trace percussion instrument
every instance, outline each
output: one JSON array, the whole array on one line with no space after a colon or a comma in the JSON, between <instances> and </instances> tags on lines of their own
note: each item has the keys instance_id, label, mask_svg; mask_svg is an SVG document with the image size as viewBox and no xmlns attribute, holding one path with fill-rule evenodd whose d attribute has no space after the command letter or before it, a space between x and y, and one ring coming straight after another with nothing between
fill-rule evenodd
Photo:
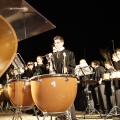
<instances>
[{"instance_id":1,"label":"percussion instrument","mask_svg":"<svg viewBox=\"0 0 120 120\"><path fill-rule=\"evenodd\" d=\"M8 100L9 99L7 91L7 86L5 85L4 87L1 83L0 86L0 101Z\"/></svg>"},{"instance_id":2,"label":"percussion instrument","mask_svg":"<svg viewBox=\"0 0 120 120\"><path fill-rule=\"evenodd\" d=\"M80 80L80 84L87 84L91 85L92 84L96 84L98 82L94 80L89 79L91 80Z\"/></svg>"},{"instance_id":3,"label":"percussion instrument","mask_svg":"<svg viewBox=\"0 0 120 120\"><path fill-rule=\"evenodd\" d=\"M3 18L5 17L0 16L0 43L1 41L0 46L0 59L1 57L0 63L1 67L0 68L0 78L7 69L9 67L15 56L16 50L17 52L18 42L17 37L15 33L15 32L10 24L11 23L6 22L8 21Z\"/></svg>"},{"instance_id":4,"label":"percussion instrument","mask_svg":"<svg viewBox=\"0 0 120 120\"><path fill-rule=\"evenodd\" d=\"M23 107L30 106L34 106L34 104L31 93L31 84L30 80L24 79L16 80L17 79L13 80L9 80L7 85L8 87L8 95L10 100L14 107L15 106L25 106Z\"/></svg>"},{"instance_id":5,"label":"percussion instrument","mask_svg":"<svg viewBox=\"0 0 120 120\"><path fill-rule=\"evenodd\" d=\"M114 80L120 80L120 71L116 71L111 73L111 78Z\"/></svg>"},{"instance_id":6,"label":"percussion instrument","mask_svg":"<svg viewBox=\"0 0 120 120\"><path fill-rule=\"evenodd\" d=\"M15 57L18 47L18 41L20 41L31 37L49 30L56 28L57 27L53 24L37 11L30 5L24 0L3 0L5 1L1 1L0 6L0 66L1 64L0 71L0 78L8 68L12 62ZM26 24L22 21L30 21ZM31 28L31 22L35 22L34 23ZM30 14L25 15L26 12L29 12ZM23 14L20 13L22 12Z\"/></svg>"},{"instance_id":7,"label":"percussion instrument","mask_svg":"<svg viewBox=\"0 0 120 120\"><path fill-rule=\"evenodd\" d=\"M43 74L45 75L40 75L32 77L31 80L31 90L33 99L37 107L43 111L44 112L64 112L69 109L72 105L76 97L77 91L77 80L76 76L69 74Z\"/></svg>"},{"instance_id":8,"label":"percussion instrument","mask_svg":"<svg viewBox=\"0 0 120 120\"><path fill-rule=\"evenodd\" d=\"M104 73L103 75L103 79L104 81L108 81L112 79L111 78L110 73Z\"/></svg>"}]
</instances>

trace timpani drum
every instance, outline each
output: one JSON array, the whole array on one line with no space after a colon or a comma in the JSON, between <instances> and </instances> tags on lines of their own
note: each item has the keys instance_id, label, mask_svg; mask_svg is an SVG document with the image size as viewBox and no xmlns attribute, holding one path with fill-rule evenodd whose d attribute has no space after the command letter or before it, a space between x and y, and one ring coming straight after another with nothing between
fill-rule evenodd
<instances>
[{"instance_id":1,"label":"timpani drum","mask_svg":"<svg viewBox=\"0 0 120 120\"><path fill-rule=\"evenodd\" d=\"M8 95L10 100L14 107L15 106L22 106L20 107L25 106L23 107L30 106L34 106L34 104L31 93L31 84L30 80L22 79L18 80L9 80L7 85L8 87Z\"/></svg>"},{"instance_id":2,"label":"timpani drum","mask_svg":"<svg viewBox=\"0 0 120 120\"><path fill-rule=\"evenodd\" d=\"M111 73L113 74L111 76L113 80L120 80L120 71L116 71Z\"/></svg>"},{"instance_id":3,"label":"timpani drum","mask_svg":"<svg viewBox=\"0 0 120 120\"><path fill-rule=\"evenodd\" d=\"M5 84L4 87L1 83L0 86L0 101L8 100L9 99L7 91L7 86Z\"/></svg>"},{"instance_id":4,"label":"timpani drum","mask_svg":"<svg viewBox=\"0 0 120 120\"><path fill-rule=\"evenodd\" d=\"M31 90L33 99L37 107L44 112L64 112L69 109L72 105L75 99L77 91L77 80L76 76L68 74L44 74L46 75L41 75L32 77L31 80Z\"/></svg>"},{"instance_id":5,"label":"timpani drum","mask_svg":"<svg viewBox=\"0 0 120 120\"><path fill-rule=\"evenodd\" d=\"M103 76L103 80L108 81L112 80L111 79L110 73L104 73Z\"/></svg>"}]
</instances>

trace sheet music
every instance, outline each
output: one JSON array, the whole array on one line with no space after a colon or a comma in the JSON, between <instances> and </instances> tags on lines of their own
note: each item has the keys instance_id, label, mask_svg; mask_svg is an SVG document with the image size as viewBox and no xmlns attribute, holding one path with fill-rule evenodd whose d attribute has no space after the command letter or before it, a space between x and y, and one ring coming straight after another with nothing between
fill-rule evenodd
<instances>
[{"instance_id":1,"label":"sheet music","mask_svg":"<svg viewBox=\"0 0 120 120\"><path fill-rule=\"evenodd\" d=\"M75 73L77 76L81 76L93 74L93 71L92 67L88 66L83 66L85 67L78 65L77 65L75 69Z\"/></svg>"}]
</instances>

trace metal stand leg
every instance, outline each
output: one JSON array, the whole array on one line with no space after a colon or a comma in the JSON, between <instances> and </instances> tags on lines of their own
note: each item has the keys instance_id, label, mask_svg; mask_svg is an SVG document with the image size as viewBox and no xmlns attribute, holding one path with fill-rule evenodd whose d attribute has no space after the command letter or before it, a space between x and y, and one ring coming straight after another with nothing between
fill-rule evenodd
<instances>
[{"instance_id":1,"label":"metal stand leg","mask_svg":"<svg viewBox=\"0 0 120 120\"><path fill-rule=\"evenodd\" d=\"M59 120L60 120L59 116L60 117L63 115L67 116L66 117L66 119L71 120L72 120L71 114L70 110L66 110L68 111L58 113L56 112L51 113L47 112L43 112L44 116L43 115L43 120L46 120L44 119L48 116L51 116L51 120L52 120L52 116L58 116L54 119Z\"/></svg>"},{"instance_id":2,"label":"metal stand leg","mask_svg":"<svg viewBox=\"0 0 120 120\"><path fill-rule=\"evenodd\" d=\"M18 120L18 119L22 120L21 113L22 115L21 108L20 107L16 107L16 109L13 115L13 116L12 120Z\"/></svg>"},{"instance_id":3,"label":"metal stand leg","mask_svg":"<svg viewBox=\"0 0 120 120\"><path fill-rule=\"evenodd\" d=\"M95 108L91 108L91 106L89 94L92 92L88 90L88 84L86 90L87 106L85 112L83 116L84 120L85 118L85 116L86 114L91 115L94 113L98 113L102 119L101 113L96 110Z\"/></svg>"},{"instance_id":4,"label":"metal stand leg","mask_svg":"<svg viewBox=\"0 0 120 120\"><path fill-rule=\"evenodd\" d=\"M114 106L107 115L106 118L113 116L119 116L120 114L118 114L118 111L120 111L120 107L116 106Z\"/></svg>"},{"instance_id":5,"label":"metal stand leg","mask_svg":"<svg viewBox=\"0 0 120 120\"><path fill-rule=\"evenodd\" d=\"M47 112L43 112L43 116L44 114L43 119L44 120L45 120L46 117L50 115L51 118L50 119L52 120L52 115L53 117L55 113L51 113L53 114Z\"/></svg>"},{"instance_id":6,"label":"metal stand leg","mask_svg":"<svg viewBox=\"0 0 120 120\"><path fill-rule=\"evenodd\" d=\"M39 120L39 118L35 109L35 107L33 107L34 112L38 120Z\"/></svg>"},{"instance_id":7,"label":"metal stand leg","mask_svg":"<svg viewBox=\"0 0 120 120\"><path fill-rule=\"evenodd\" d=\"M0 101L0 110L3 111L3 107L4 101Z\"/></svg>"},{"instance_id":8,"label":"metal stand leg","mask_svg":"<svg viewBox=\"0 0 120 120\"><path fill-rule=\"evenodd\" d=\"M71 113L68 109L66 112L66 116L68 117L68 120L72 120Z\"/></svg>"},{"instance_id":9,"label":"metal stand leg","mask_svg":"<svg viewBox=\"0 0 120 120\"><path fill-rule=\"evenodd\" d=\"M88 102L88 105L85 111L85 113L84 113L84 119L85 119L85 116L87 114L92 116L95 113L99 114L102 119L101 113L99 112L95 108L91 109L90 106L91 105L90 102ZM88 100L89 101L89 100Z\"/></svg>"},{"instance_id":10,"label":"metal stand leg","mask_svg":"<svg viewBox=\"0 0 120 120\"><path fill-rule=\"evenodd\" d=\"M111 86L114 97L114 105L113 103L114 106L106 116L106 118L113 116L119 116L120 114L118 114L118 111L120 111L120 107L116 106L116 96L115 89L113 85L113 80L111 80L112 88Z\"/></svg>"},{"instance_id":11,"label":"metal stand leg","mask_svg":"<svg viewBox=\"0 0 120 120\"><path fill-rule=\"evenodd\" d=\"M49 115L48 114L47 112L43 112L43 116L44 114L43 119L44 120L45 120L45 117Z\"/></svg>"},{"instance_id":12,"label":"metal stand leg","mask_svg":"<svg viewBox=\"0 0 120 120\"><path fill-rule=\"evenodd\" d=\"M24 110L23 107L19 106L15 107L13 107L15 110L13 114L12 120L20 120L18 119L22 120L22 110ZM34 106L33 109L35 113L38 120L39 120L39 118L36 111L35 110Z\"/></svg>"}]
</instances>

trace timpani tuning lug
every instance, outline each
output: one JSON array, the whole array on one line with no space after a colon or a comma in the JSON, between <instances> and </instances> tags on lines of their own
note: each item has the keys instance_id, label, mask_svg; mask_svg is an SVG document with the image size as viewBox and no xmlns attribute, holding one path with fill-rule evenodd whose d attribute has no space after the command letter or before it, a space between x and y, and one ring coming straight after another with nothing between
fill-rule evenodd
<instances>
[{"instance_id":1,"label":"timpani tuning lug","mask_svg":"<svg viewBox=\"0 0 120 120\"><path fill-rule=\"evenodd\" d=\"M65 77L65 81L67 82L69 80L68 77Z\"/></svg>"},{"instance_id":2,"label":"timpani tuning lug","mask_svg":"<svg viewBox=\"0 0 120 120\"><path fill-rule=\"evenodd\" d=\"M38 78L38 82L41 83L42 81L43 80Z\"/></svg>"}]
</instances>

